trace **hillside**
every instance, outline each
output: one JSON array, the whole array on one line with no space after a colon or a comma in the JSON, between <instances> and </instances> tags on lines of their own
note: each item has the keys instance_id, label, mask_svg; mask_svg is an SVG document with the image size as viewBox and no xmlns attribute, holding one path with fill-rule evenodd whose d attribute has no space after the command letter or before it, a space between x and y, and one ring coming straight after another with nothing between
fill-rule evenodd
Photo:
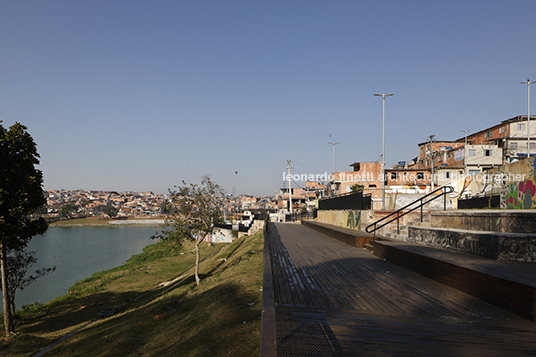
<instances>
[{"instance_id":1,"label":"hillside","mask_svg":"<svg viewBox=\"0 0 536 357\"><path fill-rule=\"evenodd\" d=\"M17 335L0 343L0 356L32 356L60 338L74 331L71 336L42 355L47 356L167 356L247 356L258 355L262 298L263 236L260 232L250 237L244 237L231 244L208 245L203 242L201 253L206 259L201 265L202 286L196 287L192 269L186 270L194 264L195 258L190 246L184 246L180 252L160 243L146 247L143 254L134 256L122 266L103 272L97 273L71 287L68 294L43 305L25 306L18 314L16 321Z\"/></svg>"}]
</instances>

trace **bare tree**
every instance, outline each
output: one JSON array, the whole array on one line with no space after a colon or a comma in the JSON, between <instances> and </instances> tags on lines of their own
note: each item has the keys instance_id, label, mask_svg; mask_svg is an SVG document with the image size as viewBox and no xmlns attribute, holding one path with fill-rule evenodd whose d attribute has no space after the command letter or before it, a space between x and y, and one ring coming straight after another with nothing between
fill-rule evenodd
<instances>
[{"instance_id":1,"label":"bare tree","mask_svg":"<svg viewBox=\"0 0 536 357\"><path fill-rule=\"evenodd\" d=\"M170 191L169 208L162 232L153 236L171 244L181 246L186 241L195 241L196 260L195 277L197 285L200 285L199 271L200 253L200 244L204 238L212 234L216 229L215 224L223 222L223 190L219 185L211 181L209 177L204 177L200 185L194 184L188 184L183 181L183 185L179 187L175 186L176 190Z\"/></svg>"}]
</instances>

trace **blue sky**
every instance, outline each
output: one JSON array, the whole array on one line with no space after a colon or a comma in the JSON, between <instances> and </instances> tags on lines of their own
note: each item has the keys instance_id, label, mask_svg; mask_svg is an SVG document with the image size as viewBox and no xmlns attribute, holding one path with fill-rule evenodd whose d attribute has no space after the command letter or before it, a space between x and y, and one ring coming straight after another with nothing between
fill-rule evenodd
<instances>
[{"instance_id":1,"label":"blue sky","mask_svg":"<svg viewBox=\"0 0 536 357\"><path fill-rule=\"evenodd\" d=\"M440 140L454 140L463 137L462 129L477 131L527 112L527 87L519 82L536 78L536 1L188 1L0 1L0 119L6 127L17 121L26 125L37 143L47 189L126 190L164 192L183 181L198 182L206 174L230 192L259 195L277 193L288 158L292 159L296 174L320 174L333 171L332 141L341 142L336 147L337 171L349 170L353 162L378 160L382 152L382 100L373 93L395 93L386 100L386 165L417 157L417 145L433 133Z\"/></svg>"}]
</instances>

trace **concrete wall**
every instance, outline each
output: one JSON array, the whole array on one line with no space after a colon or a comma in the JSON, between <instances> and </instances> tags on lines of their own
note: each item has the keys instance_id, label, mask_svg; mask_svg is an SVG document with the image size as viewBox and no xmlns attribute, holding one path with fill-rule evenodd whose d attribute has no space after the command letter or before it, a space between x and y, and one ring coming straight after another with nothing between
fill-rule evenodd
<instances>
[{"instance_id":1,"label":"concrete wall","mask_svg":"<svg viewBox=\"0 0 536 357\"><path fill-rule=\"evenodd\" d=\"M523 210L517 211L485 210L455 210L453 211L437 211L431 212L430 220L432 227L447 228L454 228L483 231L509 233L532 233L536 232L536 211Z\"/></svg>"},{"instance_id":2,"label":"concrete wall","mask_svg":"<svg viewBox=\"0 0 536 357\"><path fill-rule=\"evenodd\" d=\"M382 211L366 210L362 211L354 210L319 210L317 213L317 222L330 224L346 228L360 230L364 231L367 226L384 217L392 213L392 211ZM420 209L400 218L400 226L406 225L410 222L420 221ZM377 231L378 234L382 235L396 228L397 224L395 221ZM425 219L429 212L425 211L424 212Z\"/></svg>"},{"instance_id":3,"label":"concrete wall","mask_svg":"<svg viewBox=\"0 0 536 357\"><path fill-rule=\"evenodd\" d=\"M408 229L408 237L407 241L414 243L423 244L441 248L455 250L498 260L504 260L530 262L536 262L536 234L497 233L493 232L481 232L456 229L427 228L423 227L410 227Z\"/></svg>"}]
</instances>

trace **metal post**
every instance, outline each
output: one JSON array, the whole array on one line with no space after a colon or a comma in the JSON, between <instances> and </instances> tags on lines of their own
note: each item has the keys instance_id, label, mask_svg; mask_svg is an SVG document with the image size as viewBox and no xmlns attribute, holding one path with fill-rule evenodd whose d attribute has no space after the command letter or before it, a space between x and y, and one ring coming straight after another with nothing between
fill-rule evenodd
<instances>
[{"instance_id":1,"label":"metal post","mask_svg":"<svg viewBox=\"0 0 536 357\"><path fill-rule=\"evenodd\" d=\"M527 157L531 158L530 157L530 85L531 83L536 83L536 81L531 82L528 78L527 81L524 81L520 83L523 84L527 84L528 92L528 108L527 113L528 111L527 120Z\"/></svg>"},{"instance_id":2,"label":"metal post","mask_svg":"<svg viewBox=\"0 0 536 357\"><path fill-rule=\"evenodd\" d=\"M336 160L335 149L335 145L339 144L339 142L330 142L327 144L331 144L333 147L333 174L335 174L336 170Z\"/></svg>"},{"instance_id":3,"label":"metal post","mask_svg":"<svg viewBox=\"0 0 536 357\"><path fill-rule=\"evenodd\" d=\"M431 192L435 191L434 190L434 159L432 143L435 136L436 135L430 135L429 138L430 157L431 165Z\"/></svg>"},{"instance_id":4,"label":"metal post","mask_svg":"<svg viewBox=\"0 0 536 357\"><path fill-rule=\"evenodd\" d=\"M382 161L381 170L382 190L382 210L385 210L385 98L389 96L393 96L395 94L389 94L391 93L386 94L385 93L381 94L374 94L374 96L381 96L383 100L383 150Z\"/></svg>"},{"instance_id":5,"label":"metal post","mask_svg":"<svg viewBox=\"0 0 536 357\"><path fill-rule=\"evenodd\" d=\"M287 159L287 167L286 167L288 170L289 190L289 208L291 216L291 220L293 211L292 206L292 201L291 182L291 170L295 168L291 166L291 159Z\"/></svg>"},{"instance_id":6,"label":"metal post","mask_svg":"<svg viewBox=\"0 0 536 357\"><path fill-rule=\"evenodd\" d=\"M469 132L469 130L460 130L465 133L465 137L464 154L464 180L466 176L467 178L467 151L468 153L467 146L467 132Z\"/></svg>"}]
</instances>

